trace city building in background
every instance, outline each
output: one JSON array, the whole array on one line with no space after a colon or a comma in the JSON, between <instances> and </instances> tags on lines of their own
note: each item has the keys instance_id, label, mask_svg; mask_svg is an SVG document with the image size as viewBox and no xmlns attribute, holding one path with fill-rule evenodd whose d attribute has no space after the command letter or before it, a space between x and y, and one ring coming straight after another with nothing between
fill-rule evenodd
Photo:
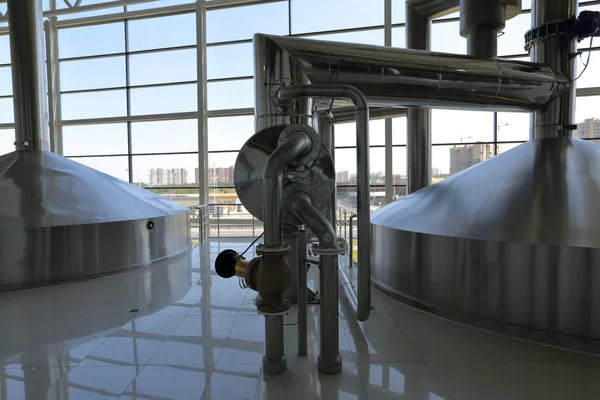
<instances>
[{"instance_id":1,"label":"city building in background","mask_svg":"<svg viewBox=\"0 0 600 400\"><path fill-rule=\"evenodd\" d=\"M600 119L592 118L588 118L582 122L577 124L577 129L574 136L581 139L600 138Z\"/></svg>"},{"instance_id":2,"label":"city building in background","mask_svg":"<svg viewBox=\"0 0 600 400\"><path fill-rule=\"evenodd\" d=\"M494 144L476 143L474 144L456 145L450 148L450 164L449 169L451 175L461 171L488 159L492 158L494 155Z\"/></svg>"},{"instance_id":3,"label":"city building in background","mask_svg":"<svg viewBox=\"0 0 600 400\"><path fill-rule=\"evenodd\" d=\"M154 168L149 171L149 184L151 187L172 186L182 186L188 184L188 173L186 169L182 168Z\"/></svg>"},{"instance_id":4,"label":"city building in background","mask_svg":"<svg viewBox=\"0 0 600 400\"><path fill-rule=\"evenodd\" d=\"M347 170L342 171L336 172L336 183L339 184L347 184L349 181L349 171Z\"/></svg>"},{"instance_id":5,"label":"city building in background","mask_svg":"<svg viewBox=\"0 0 600 400\"><path fill-rule=\"evenodd\" d=\"M234 180L233 175L234 169L233 165L228 167L210 167L208 171L208 176L210 185L212 186L229 187L233 187Z\"/></svg>"}]
</instances>

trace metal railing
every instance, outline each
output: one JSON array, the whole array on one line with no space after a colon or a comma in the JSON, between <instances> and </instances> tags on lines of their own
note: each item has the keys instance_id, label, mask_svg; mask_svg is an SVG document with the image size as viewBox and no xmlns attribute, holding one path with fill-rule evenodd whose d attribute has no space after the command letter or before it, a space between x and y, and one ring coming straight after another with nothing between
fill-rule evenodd
<instances>
[{"instance_id":1,"label":"metal railing","mask_svg":"<svg viewBox=\"0 0 600 400\"><path fill-rule=\"evenodd\" d=\"M336 209L337 232L338 236L342 237L348 241L349 251L348 250L349 260L349 267L353 267L357 261L357 257L354 257L354 238L357 237L355 230L354 220L358 215L354 210L342 204L338 203Z\"/></svg>"}]
</instances>

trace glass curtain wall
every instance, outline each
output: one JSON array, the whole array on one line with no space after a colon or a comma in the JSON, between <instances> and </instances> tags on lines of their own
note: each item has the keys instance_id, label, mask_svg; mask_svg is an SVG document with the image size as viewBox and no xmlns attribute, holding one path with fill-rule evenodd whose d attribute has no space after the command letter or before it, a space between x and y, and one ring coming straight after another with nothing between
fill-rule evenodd
<instances>
[{"instance_id":1,"label":"glass curtain wall","mask_svg":"<svg viewBox=\"0 0 600 400\"><path fill-rule=\"evenodd\" d=\"M386 29L391 31L391 46L405 47L405 1L391 0L391 25L385 26L385 0L307 0L204 2L206 9L206 84L198 81L198 33L196 3L186 0L120 2L96 0L69 2L62 0L44 0L45 15L58 37L56 64L60 83L52 88L60 106L55 121L63 142L62 153L71 159L161 194L191 208L209 202L203 213L211 216L211 236L257 236L263 226L241 206L233 188L233 167L239 149L253 133L253 62L251 38L255 32L358 43L384 45ZM528 139L529 114L433 110L432 183L518 145ZM373 210L406 195L406 118L371 121L371 205ZM578 93L576 120L580 127L575 135L586 140L600 141L600 118L596 110L600 102L600 78L591 72L600 59L596 50L580 55L579 72L590 57L590 69L577 81ZM352 209L356 201L356 142L353 122L335 126L338 202ZM0 153L12 152L14 137L10 57L6 19L0 16ZM433 21L432 30L432 50L466 54L466 40L459 36L458 12ZM517 59L528 59L523 49L523 34L530 26L530 11L526 11L509 21L499 40L499 55ZM199 87L206 88L206 133L198 122ZM200 176L199 150L205 134L207 142L207 176ZM581 2L581 9L600 10L600 1ZM392 140L386 143L386 123L391 126ZM199 194L204 181L208 181L208 193ZM579 47L586 50L592 44L585 40ZM6 3L0 3L0 15L6 11ZM524 0L523 7L530 8L530 1Z\"/></svg>"}]
</instances>

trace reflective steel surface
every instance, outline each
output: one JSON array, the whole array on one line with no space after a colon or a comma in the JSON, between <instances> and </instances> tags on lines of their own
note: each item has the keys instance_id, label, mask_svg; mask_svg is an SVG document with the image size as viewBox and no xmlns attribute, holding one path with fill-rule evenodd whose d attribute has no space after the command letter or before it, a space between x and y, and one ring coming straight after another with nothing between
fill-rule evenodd
<instances>
[{"instance_id":1,"label":"reflective steel surface","mask_svg":"<svg viewBox=\"0 0 600 400\"><path fill-rule=\"evenodd\" d=\"M483 60L467 56L392 48L256 34L254 38L256 65L255 74L257 127L264 127L264 121L278 114L284 124L292 118L304 119L308 115L314 114L308 104L288 115L282 112L281 104L276 103L277 88L290 82L297 84L323 84L332 82L332 72L336 83L352 85L362 92L372 104L499 111L535 111L562 94L558 84L569 86L566 79L545 65L502 59Z\"/></svg>"},{"instance_id":2,"label":"reflective steel surface","mask_svg":"<svg viewBox=\"0 0 600 400\"><path fill-rule=\"evenodd\" d=\"M600 146L575 138L534 139L491 159L451 176L436 184L423 189L372 214L371 224L401 230L436 235L464 238L523 243L600 248L600 210L597 206L597 200L600 196Z\"/></svg>"},{"instance_id":3,"label":"reflective steel surface","mask_svg":"<svg viewBox=\"0 0 600 400\"><path fill-rule=\"evenodd\" d=\"M450 313L450 318L467 317L494 323L497 330L513 326L542 332L535 340L548 341L544 334L563 335L578 339L600 340L600 324L597 317L600 307L600 215L597 203L600 193L600 146L577 139L567 138L533 140L419 191L372 214L372 277L376 284L398 298L420 304L427 309ZM600 353L600 345L592 344L592 351Z\"/></svg>"},{"instance_id":4,"label":"reflective steel surface","mask_svg":"<svg viewBox=\"0 0 600 400\"><path fill-rule=\"evenodd\" d=\"M187 251L191 245L190 223L187 209L158 195L46 151L17 151L0 157L0 290L9 290L101 275L144 264Z\"/></svg>"},{"instance_id":5,"label":"reflective steel surface","mask_svg":"<svg viewBox=\"0 0 600 400\"><path fill-rule=\"evenodd\" d=\"M264 203L263 190L263 172L268 158L278 145L278 137L286 126L276 126L258 132L247 141L239 152L234 169L234 185L241 202L247 210L259 220L263 220L263 207ZM321 210L325 207L332 193L335 177L335 172L332 157L322 145L320 153L315 162L308 168L288 169L284 176L284 193L287 186L300 182L305 188L311 192L314 207ZM284 222L289 222L296 225L300 224L293 215L284 211Z\"/></svg>"}]
</instances>

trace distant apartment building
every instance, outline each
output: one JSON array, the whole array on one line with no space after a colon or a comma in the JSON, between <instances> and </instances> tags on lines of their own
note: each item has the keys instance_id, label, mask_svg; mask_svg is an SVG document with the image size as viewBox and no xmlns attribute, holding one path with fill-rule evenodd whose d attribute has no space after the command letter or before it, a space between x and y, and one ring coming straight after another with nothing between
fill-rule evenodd
<instances>
[{"instance_id":1,"label":"distant apartment building","mask_svg":"<svg viewBox=\"0 0 600 400\"><path fill-rule=\"evenodd\" d=\"M460 145L455 145L450 150L450 174L454 174L493 157L494 155L494 148L493 144L475 143L476 144Z\"/></svg>"},{"instance_id":2,"label":"distant apartment building","mask_svg":"<svg viewBox=\"0 0 600 400\"><path fill-rule=\"evenodd\" d=\"M210 167L208 170L209 186L229 186L233 185L234 179L234 169L233 165L228 167Z\"/></svg>"},{"instance_id":3,"label":"distant apartment building","mask_svg":"<svg viewBox=\"0 0 600 400\"><path fill-rule=\"evenodd\" d=\"M180 186L184 185L188 183L188 171L184 168L154 168L149 171L150 180L149 178L149 184L151 187L172 186Z\"/></svg>"},{"instance_id":4,"label":"distant apartment building","mask_svg":"<svg viewBox=\"0 0 600 400\"><path fill-rule=\"evenodd\" d=\"M349 181L349 171L347 170L343 171L341 171L336 173L336 183L341 184L347 184Z\"/></svg>"},{"instance_id":5,"label":"distant apartment building","mask_svg":"<svg viewBox=\"0 0 600 400\"><path fill-rule=\"evenodd\" d=\"M585 122L578 123L576 132L575 137L583 139L592 138L600 138L600 119L590 118L583 121Z\"/></svg>"}]
</instances>

